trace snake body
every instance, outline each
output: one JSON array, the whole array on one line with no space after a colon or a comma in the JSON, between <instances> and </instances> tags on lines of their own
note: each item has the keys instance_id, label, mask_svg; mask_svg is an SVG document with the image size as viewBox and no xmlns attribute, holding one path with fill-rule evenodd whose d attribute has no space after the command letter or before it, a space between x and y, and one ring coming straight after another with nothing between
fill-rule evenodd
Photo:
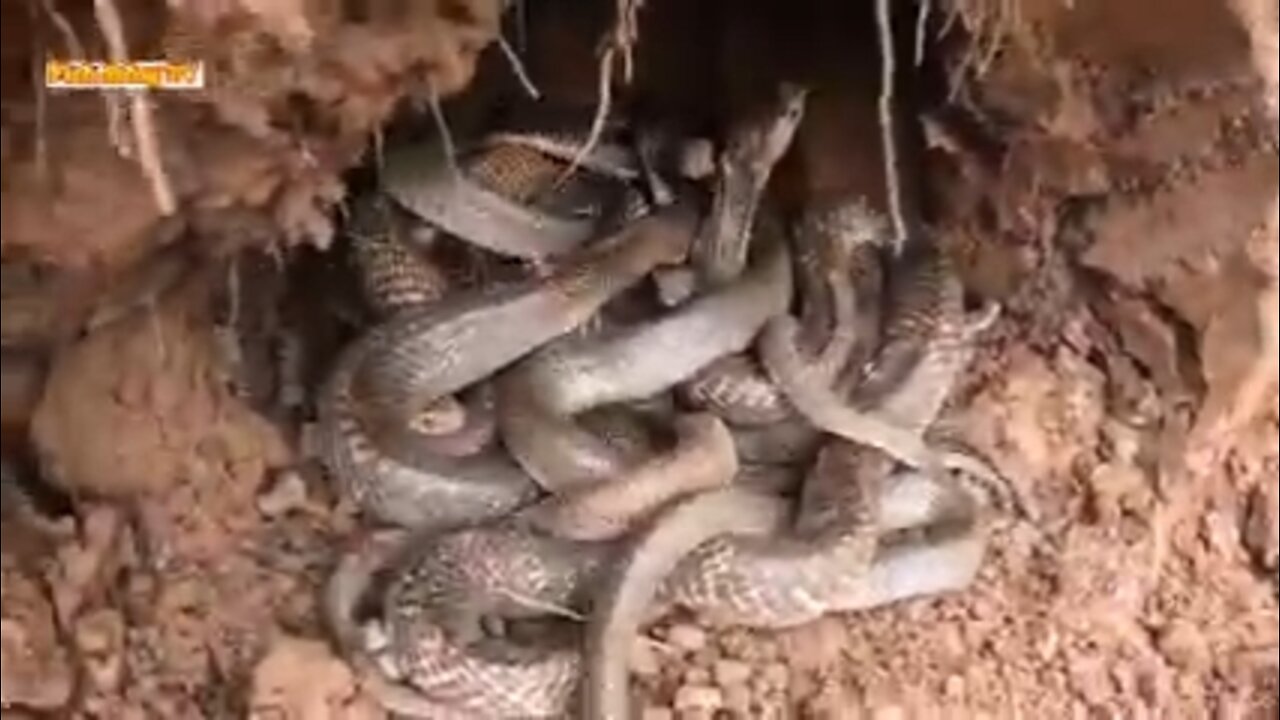
<instances>
[{"instance_id":1,"label":"snake body","mask_svg":"<svg viewBox=\"0 0 1280 720\"><path fill-rule=\"evenodd\" d=\"M805 113L808 91L798 86L786 84L780 86L774 103L763 112L740 120L730 131L724 151L720 154L715 181L716 188L708 222L694 252L695 265L705 280L713 285L730 282L740 274L748 261L751 235L761 200L774 168L788 150Z\"/></svg>"},{"instance_id":2,"label":"snake body","mask_svg":"<svg viewBox=\"0 0 1280 720\"><path fill-rule=\"evenodd\" d=\"M966 512L948 515L949 507L935 497L914 497L915 507L878 505L878 486L891 471L894 457L872 448L843 439L825 446L805 487L793 527L781 532L764 508L751 512L741 498L704 496L696 512L684 514L677 509L657 522L615 569L590 624L583 718L623 720L629 716L625 646L652 607L684 606L711 621L755 627L787 627L802 624L832 612L853 611L924 594L963 587L973 580L985 552L985 524L972 495ZM861 397L867 417L890 417L907 432L923 435L941 408L959 372L969 361L973 339L986 320L966 323L954 281L940 255L928 252L922 260L907 262L896 299L904 303L891 324L881 372L903 370L894 341L915 347L914 359L894 384L869 388ZM879 542L884 530L901 528L904 517L939 533L927 542L886 552ZM831 385L835 378L819 361L806 366L797 362L778 374L784 387L800 382ZM779 342L765 334L762 344ZM785 377L786 372L817 377Z\"/></svg>"},{"instance_id":3,"label":"snake body","mask_svg":"<svg viewBox=\"0 0 1280 720\"><path fill-rule=\"evenodd\" d=\"M640 221L610 239L586 250L556 270L549 279L457 297L418 313L403 314L370 331L361 341L368 349L355 377L363 400L392 420L409 422L419 410L434 401L492 375L547 342L574 330L596 314L606 302L644 278L656 265L678 263L686 254L695 218L687 207L674 207Z\"/></svg>"},{"instance_id":4,"label":"snake body","mask_svg":"<svg viewBox=\"0 0 1280 720\"><path fill-rule=\"evenodd\" d=\"M805 372L819 384L846 372L850 365L860 369L867 349L879 346L879 276L882 264L881 249L887 233L884 221L858 200L811 210L803 214L794 232L802 308L798 341L813 357ZM731 423L745 427L779 425L797 416L785 393L750 355L728 357L707 368L681 390L691 404L713 411Z\"/></svg>"},{"instance_id":5,"label":"snake body","mask_svg":"<svg viewBox=\"0 0 1280 720\"><path fill-rule=\"evenodd\" d=\"M748 242L763 185L799 121L797 93L783 94L780 115L733 140L724 155L710 224L693 248L703 287L665 316L620 329L574 334L610 300L661 265L681 262L693 236L694 218L684 204L659 211L603 242L590 245L574 208L591 204L585 185L548 206L543 195L502 192L499 167L468 155L464 175L390 192L401 204L439 227L501 254L557 259L551 275L512 287L466 295L414 297L412 290L431 275L420 273L386 306L385 319L342 355L321 406L328 465L373 517L417 529L408 554L388 562L395 575L380 600L386 643L358 642L346 618L372 579L371 573L336 573L327 604L346 643L381 663L380 677L406 684L384 689L389 707L417 697L419 716L548 717L563 715L579 693L585 718L626 718L627 650L647 613L677 604L716 618L774 627L968 584L985 548L976 512L954 511L959 494L928 471L937 469L923 440L980 326L953 318L922 324L947 303L894 314L868 373L856 361L862 312L855 265L879 260L866 243L839 232L839 212L800 229L831 244L801 261L804 314L791 320L792 270L785 243ZM769 394L774 408L751 416L763 434L778 420L796 429L794 445L819 458L803 484L799 505L747 487L747 476L792 479L761 465L746 466L742 428L735 437L713 414L677 414L669 447L614 437L588 420L593 413L657 396L721 367ZM497 414L503 438L516 462L492 448L473 454L445 452L408 428L427 409L447 418L452 395L499 373ZM568 159L559 140L510 138L489 146L541 156L539 168L519 170L526 186L543 184ZM904 263L898 294L951 298L942 265ZM724 395L705 403L723 414L761 398L723 383ZM594 170L623 183L634 178L620 156L598 156ZM730 365L756 345L764 367ZM916 527L916 535L890 543L883 532ZM382 283L394 286L403 256L393 259ZM566 619L589 617L584 637ZM400 166L390 177L422 179ZM823 444L822 431L842 438Z\"/></svg>"},{"instance_id":6,"label":"snake body","mask_svg":"<svg viewBox=\"0 0 1280 720\"><path fill-rule=\"evenodd\" d=\"M464 158L449 158L442 143L431 141L398 150L388 158L382 175L385 192L403 208L441 230L502 255L530 259L565 255L595 235L611 207L622 207L629 199L626 186L598 173L565 176L569 163L547 149L564 148L564 142L552 136L534 135L542 140L537 143L499 143L469 151ZM604 169L627 168L628 159L620 150L596 161L598 155L588 155L587 165Z\"/></svg>"},{"instance_id":7,"label":"snake body","mask_svg":"<svg viewBox=\"0 0 1280 720\"><path fill-rule=\"evenodd\" d=\"M640 222L560 269L551 279L497 291L458 297L415 311L401 313L372 329L343 353L331 375L321 401L321 437L326 464L352 498L374 518L410 527L451 525L482 518L502 516L537 496L537 487L505 456L489 454L468 458L447 458L428 451L394 423L408 424L417 410L491 375L547 341L569 331L594 314L604 302L639 279L655 265L680 259L692 237L692 216L685 210L675 208ZM393 410L378 413L377 399ZM380 422L392 425L391 432L380 432ZM368 388L386 388L384 393L369 392ZM361 372L369 380L361 385Z\"/></svg>"},{"instance_id":8,"label":"snake body","mask_svg":"<svg viewBox=\"0 0 1280 720\"><path fill-rule=\"evenodd\" d=\"M609 337L575 338L556 343L526 360L504 380L501 424L507 445L523 467L549 491L599 483L617 474L623 463L607 459L607 452L566 454L558 451L567 444L591 445L595 441L573 422L573 416L596 407L652 397L675 386L715 360L748 347L768 319L785 309L791 295L790 267L784 246L780 242L764 253L758 265L737 282L693 300L664 317ZM575 462L585 456L593 462Z\"/></svg>"}]
</instances>

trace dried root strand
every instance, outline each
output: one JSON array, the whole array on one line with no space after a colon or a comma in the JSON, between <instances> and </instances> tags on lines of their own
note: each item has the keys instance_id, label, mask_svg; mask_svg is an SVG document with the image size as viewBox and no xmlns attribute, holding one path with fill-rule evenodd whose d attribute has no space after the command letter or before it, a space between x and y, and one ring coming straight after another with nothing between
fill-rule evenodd
<instances>
[{"instance_id":1,"label":"dried root strand","mask_svg":"<svg viewBox=\"0 0 1280 720\"><path fill-rule=\"evenodd\" d=\"M897 139L896 112L896 91L897 70L895 37L893 26L891 0L877 0L876 8L882 66L882 83L879 108L888 203L895 239L896 249L900 252L909 235L902 194L901 162Z\"/></svg>"},{"instance_id":2,"label":"dried root strand","mask_svg":"<svg viewBox=\"0 0 1280 720\"><path fill-rule=\"evenodd\" d=\"M428 106L441 139L441 143L446 160L455 178L462 176L458 158L458 149L452 132L447 120L443 107L443 102L433 83L428 80Z\"/></svg>"},{"instance_id":3,"label":"dried root strand","mask_svg":"<svg viewBox=\"0 0 1280 720\"><path fill-rule=\"evenodd\" d=\"M645 0L618 0L615 22L602 52L598 74L598 102L589 135L557 183L561 184L572 176L601 141L611 112L613 103L612 88L617 62L621 57L624 82L630 83L634 75L634 59L633 50L639 36L639 12Z\"/></svg>"},{"instance_id":4,"label":"dried root strand","mask_svg":"<svg viewBox=\"0 0 1280 720\"><path fill-rule=\"evenodd\" d=\"M533 81L517 51L507 40L503 35L499 34L496 42L510 65L517 79L528 96L534 100L541 100L542 93Z\"/></svg>"},{"instance_id":5,"label":"dried root strand","mask_svg":"<svg viewBox=\"0 0 1280 720\"><path fill-rule=\"evenodd\" d=\"M157 136L152 108L145 90L134 90L129 92L130 104L130 119L139 162L151 186L154 198L162 213L167 216L175 213L177 208L176 198L171 184L163 167L159 142ZM94 0L95 15L112 60L116 62L128 61L128 51L122 19L114 0ZM114 124L113 111L109 110L109 125Z\"/></svg>"},{"instance_id":6,"label":"dried root strand","mask_svg":"<svg viewBox=\"0 0 1280 720\"><path fill-rule=\"evenodd\" d=\"M33 39L35 50L32 54L31 65L32 81L34 90L35 116L35 133L34 158L38 182L47 187L51 179L48 154L47 115L48 98L44 78L44 59L47 53L44 36L39 22L40 10L33 0L28 2L28 8L34 35Z\"/></svg>"}]
</instances>

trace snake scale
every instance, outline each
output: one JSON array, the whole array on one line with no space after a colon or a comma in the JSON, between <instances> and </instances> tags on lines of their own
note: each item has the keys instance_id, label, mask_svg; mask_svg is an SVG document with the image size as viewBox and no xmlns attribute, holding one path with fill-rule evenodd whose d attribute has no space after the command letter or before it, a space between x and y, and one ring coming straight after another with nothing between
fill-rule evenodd
<instances>
[{"instance_id":1,"label":"snake scale","mask_svg":"<svg viewBox=\"0 0 1280 720\"><path fill-rule=\"evenodd\" d=\"M357 263L380 321L341 354L319 401L324 460L344 492L375 522L402 528L380 553L361 545L342 560L325 598L337 638L390 710L419 717L558 717L575 708L586 718L629 718L626 660L641 623L668 607L682 606L721 621L778 627L905 598L962 588L972 579L985 550L981 501L943 479L923 439L985 322L965 318L954 279L938 253L892 262L888 321L881 329L875 275L883 259L873 216L856 204L808 213L795 227L756 222L763 189L803 115L804 92L785 87L771 113L738 127L721 154L710 213L699 230L696 203L683 199L636 216L632 156L615 149L592 156L579 183L562 188L551 181L574 155L558 134L495 133L453 171L437 155L388 161L387 192L399 208L375 201L354 215ZM394 220L402 209L461 239L502 255L553 260L548 274L504 287L449 292L444 276L403 240ZM820 449L795 503L750 484L752 478L791 476L785 465L743 465L746 433L784 426L799 428ZM660 267L678 266L688 258L699 273L690 297L653 319L586 329L605 306L638 289ZM658 433L633 431L645 404L675 393L700 408L659 413ZM623 199L582 214L602 186ZM359 625L371 590L377 623ZM789 316L797 284L803 299L799 321ZM525 169L502 169L519 157Z\"/></svg>"}]
</instances>

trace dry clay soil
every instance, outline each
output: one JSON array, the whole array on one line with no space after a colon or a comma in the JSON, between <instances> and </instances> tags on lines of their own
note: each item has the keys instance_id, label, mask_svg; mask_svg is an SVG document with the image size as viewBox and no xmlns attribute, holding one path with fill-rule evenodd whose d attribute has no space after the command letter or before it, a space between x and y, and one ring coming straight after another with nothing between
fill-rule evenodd
<instances>
[{"instance_id":1,"label":"dry clay soil","mask_svg":"<svg viewBox=\"0 0 1280 720\"><path fill-rule=\"evenodd\" d=\"M710 631L683 617L663 621L632 661L648 718L1278 717L1277 532L1278 497L1276 7L1268 1L955 0L933 8L943 38L930 49L966 122L927 119L923 161L935 196L935 232L961 260L969 285L1005 305L945 422L998 464L1037 511L998 535L978 583L966 592L823 621L787 632ZM497 18L491 1L371 2L358 19L345 4L294 0L220 0L170 3L120 2L130 45L204 57L221 79L201 94L155 102L162 172L182 211L164 218L128 121L115 145L103 97L36 94L29 77L40 48L101 47L101 23L88 3L4 5L3 251L5 259L37 260L58 270L55 290L29 308L6 297L4 338L21 338L51 359L47 383L28 394L5 366L5 458L34 449L46 475L74 501L78 521L35 525L5 505L0 673L4 709L15 717L345 719L382 717L329 646L317 617L316 592L353 523L317 475L295 465L299 433L251 408L237 391L247 360L229 351L206 301L222 277L164 284L165 268L139 271L164 237L199 245L199 257L224 257L238 249L329 244L344 171L354 165L401 98L423 92L406 70L425 64L434 90L452 96L476 77L509 74L491 46ZM754 62L775 68L810 47L792 69L830 81L778 175L779 194L809 197L855 191L881 198L874 104L855 47L840 51L839 10L746 4L726 27L727 47L760 42ZM636 85L673 109L687 107L718 82L731 99L736 71L672 72L701 64L663 56L712 21L655 0L644 10ZM550 1L527 64L548 93L595 101L594 43L611 11L576 13ZM69 328L106 311L115 320L81 337Z\"/></svg>"}]
</instances>

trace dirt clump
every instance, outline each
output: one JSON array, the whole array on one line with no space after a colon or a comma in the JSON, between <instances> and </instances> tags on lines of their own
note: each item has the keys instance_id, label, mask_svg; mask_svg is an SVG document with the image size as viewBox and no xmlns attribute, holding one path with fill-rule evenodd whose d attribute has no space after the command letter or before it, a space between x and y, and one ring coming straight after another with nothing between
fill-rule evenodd
<instances>
[{"instance_id":1,"label":"dirt clump","mask_svg":"<svg viewBox=\"0 0 1280 720\"><path fill-rule=\"evenodd\" d=\"M6 710L15 707L38 711L53 710L62 707L69 701L74 688L74 670L66 648L60 642L51 600L37 578L26 572L11 556L5 555L0 558L0 607L4 608L0 616L0 702Z\"/></svg>"},{"instance_id":2,"label":"dirt clump","mask_svg":"<svg viewBox=\"0 0 1280 720\"><path fill-rule=\"evenodd\" d=\"M919 190L929 230L958 260L970 290L1004 306L942 428L992 459L1036 513L1000 530L973 589L771 633L668 618L637 641L632 660L642 718L791 718L1275 716L1280 637L1277 580L1280 431L1275 2L1209 0L1138 3L956 0L932 8ZM204 60L211 83L200 93L150 93L163 174L179 205L166 215L127 121L117 137L110 103L97 94L42 94L30 77L38 44L66 53L62 19L92 54L103 50L98 23L88 6L5 12L3 142L3 424L6 462L1 674L5 712L62 712L62 716L361 720L383 716L327 641L315 599L352 520L301 456L308 394L333 359L344 317L296 344L290 315L342 315L327 280L337 260L301 246L329 247L342 221L348 170L380 153L389 121L407 114L428 125L430 104L492 75L445 114L462 126L515 81L494 41L500 29L498 0L350 3L321 0L232 0L151 6L119 0L133 51ZM883 205L874 63L843 73L865 48L838 50L828 41L855 8L742 9L729 37L703 42L731 5L652 2L637 55L637 107L683 112L689 126L714 127L753 91L727 49L760 47L751 64L825 83L792 154L779 168L776 193L787 207L856 193ZM528 65L545 91L579 105L596 100L597 32L611 10L551 1L539 16L556 31L529 38ZM8 474L34 456L55 501L32 505ZM231 263L249 249L305 281L275 287ZM291 406L263 408L256 384L291 372ZM261 348L226 340L258 322ZM224 305L228 293L247 300L237 316ZM71 526L52 533L30 513ZM233 279L268 298L232 291Z\"/></svg>"},{"instance_id":3,"label":"dirt clump","mask_svg":"<svg viewBox=\"0 0 1280 720\"><path fill-rule=\"evenodd\" d=\"M258 720L375 720L383 715L366 700L362 702L355 679L346 664L334 655L328 646L321 642L282 638L272 646L254 671L252 695L248 717Z\"/></svg>"}]
</instances>

